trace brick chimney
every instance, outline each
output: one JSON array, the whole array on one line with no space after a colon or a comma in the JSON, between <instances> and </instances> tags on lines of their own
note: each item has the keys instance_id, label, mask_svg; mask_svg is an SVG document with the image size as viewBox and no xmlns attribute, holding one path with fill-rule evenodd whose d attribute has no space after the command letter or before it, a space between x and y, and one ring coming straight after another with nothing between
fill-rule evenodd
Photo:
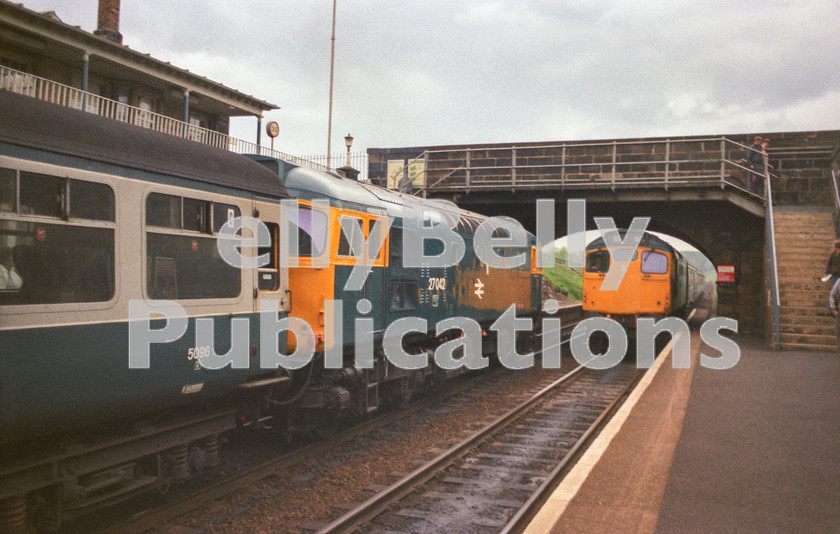
<instances>
[{"instance_id":1,"label":"brick chimney","mask_svg":"<svg viewBox=\"0 0 840 534\"><path fill-rule=\"evenodd\" d=\"M122 36L119 32L119 20L120 0L99 0L98 13L98 27L94 34L108 39L121 44L122 42Z\"/></svg>"}]
</instances>

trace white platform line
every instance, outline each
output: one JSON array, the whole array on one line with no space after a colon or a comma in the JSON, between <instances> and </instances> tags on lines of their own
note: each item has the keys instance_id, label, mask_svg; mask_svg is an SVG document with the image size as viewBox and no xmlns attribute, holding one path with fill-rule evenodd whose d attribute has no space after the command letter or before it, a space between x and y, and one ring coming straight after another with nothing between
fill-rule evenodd
<instances>
[{"instance_id":1,"label":"white platform line","mask_svg":"<svg viewBox=\"0 0 840 534\"><path fill-rule=\"evenodd\" d=\"M562 515L570 502L575 496L616 435L620 430L638 401L646 390L665 361L670 359L667 355L682 334L680 332L663 350L653 367L647 370L627 399L591 444L586 451L552 494L525 530L524 534L543 534L550 531L554 524Z\"/></svg>"}]
</instances>

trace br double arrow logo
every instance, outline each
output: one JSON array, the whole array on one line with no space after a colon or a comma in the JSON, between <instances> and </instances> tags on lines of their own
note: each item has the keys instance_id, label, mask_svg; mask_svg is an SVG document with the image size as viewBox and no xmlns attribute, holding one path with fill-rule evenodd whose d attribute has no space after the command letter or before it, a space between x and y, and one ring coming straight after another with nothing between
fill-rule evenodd
<instances>
[{"instance_id":1,"label":"br double arrow logo","mask_svg":"<svg viewBox=\"0 0 840 534\"><path fill-rule=\"evenodd\" d=\"M474 292L481 300L483 297L484 291L483 289L484 285L481 281L480 279L475 279L477 280L474 285L475 287L475 292Z\"/></svg>"}]
</instances>

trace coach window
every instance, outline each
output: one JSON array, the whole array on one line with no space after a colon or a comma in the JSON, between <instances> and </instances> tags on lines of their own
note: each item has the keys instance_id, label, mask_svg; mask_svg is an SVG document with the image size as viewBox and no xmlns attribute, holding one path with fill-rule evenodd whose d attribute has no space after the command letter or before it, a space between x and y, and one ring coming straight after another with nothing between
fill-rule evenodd
<instances>
[{"instance_id":1,"label":"coach window","mask_svg":"<svg viewBox=\"0 0 840 534\"><path fill-rule=\"evenodd\" d=\"M181 228L181 197L174 196L157 193L152 193L147 197L146 208L146 224L152 226L172 228Z\"/></svg>"},{"instance_id":2,"label":"coach window","mask_svg":"<svg viewBox=\"0 0 840 534\"><path fill-rule=\"evenodd\" d=\"M187 198L183 198L183 229L185 230L210 233L209 218L209 210L210 202Z\"/></svg>"},{"instance_id":3,"label":"coach window","mask_svg":"<svg viewBox=\"0 0 840 534\"><path fill-rule=\"evenodd\" d=\"M212 211L213 215L213 232L218 233L223 225L229 221L239 216L239 209L235 206L219 203L213 203Z\"/></svg>"},{"instance_id":4,"label":"coach window","mask_svg":"<svg viewBox=\"0 0 840 534\"><path fill-rule=\"evenodd\" d=\"M107 221L115 222L114 201L114 193L110 187L104 184L71 179L69 184L70 198L70 218Z\"/></svg>"},{"instance_id":5,"label":"coach window","mask_svg":"<svg viewBox=\"0 0 840 534\"><path fill-rule=\"evenodd\" d=\"M241 290L241 270L229 264L219 255L216 240L213 234L228 220L240 216L239 208L234 205L159 193L151 193L146 199L146 285L149 299L200 299L237 297Z\"/></svg>"},{"instance_id":6,"label":"coach window","mask_svg":"<svg viewBox=\"0 0 840 534\"><path fill-rule=\"evenodd\" d=\"M16 187L17 189L16 171L12 169L0 168L0 211L5 211L12 212L16 211Z\"/></svg>"},{"instance_id":7,"label":"coach window","mask_svg":"<svg viewBox=\"0 0 840 534\"><path fill-rule=\"evenodd\" d=\"M0 304L43 304L104 302L110 300L115 293L114 228L114 194L109 185L5 168L0 170L0 211L18 214L10 216L5 212L0 222L0 249L6 271L14 271L15 275L5 280L0 288ZM97 204L95 211L88 208L89 204Z\"/></svg>"},{"instance_id":8,"label":"coach window","mask_svg":"<svg viewBox=\"0 0 840 534\"><path fill-rule=\"evenodd\" d=\"M56 217L62 217L62 207L65 191L65 180L60 177L21 171L20 190L20 205L23 213Z\"/></svg>"},{"instance_id":9,"label":"coach window","mask_svg":"<svg viewBox=\"0 0 840 534\"><path fill-rule=\"evenodd\" d=\"M668 271L668 257L664 254L651 251L645 251L642 253L641 272L647 274L666 274Z\"/></svg>"}]
</instances>

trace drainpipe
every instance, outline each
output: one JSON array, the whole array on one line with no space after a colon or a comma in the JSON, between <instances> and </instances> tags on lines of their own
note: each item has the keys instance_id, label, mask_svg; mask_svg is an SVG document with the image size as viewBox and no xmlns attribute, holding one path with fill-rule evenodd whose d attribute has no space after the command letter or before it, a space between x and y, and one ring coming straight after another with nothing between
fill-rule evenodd
<instances>
[{"instance_id":1,"label":"drainpipe","mask_svg":"<svg viewBox=\"0 0 840 534\"><path fill-rule=\"evenodd\" d=\"M261 116L257 116L257 133L256 138L257 152L261 154L261 142L262 120L263 116L259 115Z\"/></svg>"},{"instance_id":2,"label":"drainpipe","mask_svg":"<svg viewBox=\"0 0 840 534\"><path fill-rule=\"evenodd\" d=\"M83 57L82 74L82 110L85 111L86 109L86 97L89 89L89 53L85 52Z\"/></svg>"},{"instance_id":3,"label":"drainpipe","mask_svg":"<svg viewBox=\"0 0 840 534\"><path fill-rule=\"evenodd\" d=\"M185 138L183 139L188 139L190 135L190 89L184 89L184 114L183 119L184 126L182 126L185 132L181 135Z\"/></svg>"},{"instance_id":4,"label":"drainpipe","mask_svg":"<svg viewBox=\"0 0 840 534\"><path fill-rule=\"evenodd\" d=\"M183 105L183 122L189 125L189 100L190 92L189 88L184 90Z\"/></svg>"}]
</instances>

